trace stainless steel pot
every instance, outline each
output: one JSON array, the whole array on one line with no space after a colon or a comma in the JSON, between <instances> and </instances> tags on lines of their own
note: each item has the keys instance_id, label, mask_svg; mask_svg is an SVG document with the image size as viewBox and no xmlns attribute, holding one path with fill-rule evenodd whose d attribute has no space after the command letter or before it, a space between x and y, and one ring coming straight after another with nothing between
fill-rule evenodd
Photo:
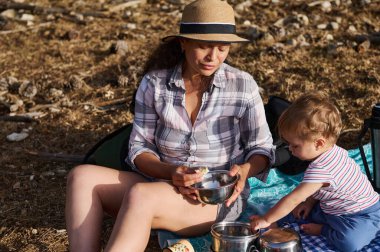
<instances>
[{"instance_id":1,"label":"stainless steel pot","mask_svg":"<svg viewBox=\"0 0 380 252\"><path fill-rule=\"evenodd\" d=\"M257 251L254 245L255 240L258 238L260 232L258 229L254 234L251 230L250 223L236 222L225 222L214 223L211 228L212 242L212 250L216 252L250 252Z\"/></svg>"},{"instance_id":2,"label":"stainless steel pot","mask_svg":"<svg viewBox=\"0 0 380 252\"><path fill-rule=\"evenodd\" d=\"M272 228L262 233L259 239L259 244L260 252L302 252L303 250L301 240L299 234L295 230L288 228Z\"/></svg>"}]
</instances>

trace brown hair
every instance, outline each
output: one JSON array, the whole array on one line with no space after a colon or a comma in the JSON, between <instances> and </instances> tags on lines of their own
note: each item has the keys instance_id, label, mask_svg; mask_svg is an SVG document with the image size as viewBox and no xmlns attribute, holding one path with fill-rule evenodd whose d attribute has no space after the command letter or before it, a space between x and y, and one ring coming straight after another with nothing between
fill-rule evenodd
<instances>
[{"instance_id":1,"label":"brown hair","mask_svg":"<svg viewBox=\"0 0 380 252\"><path fill-rule=\"evenodd\" d=\"M342 127L342 123L339 110L337 108L333 103L329 101L326 94L319 92L312 94L306 94L301 96L295 101L290 106L280 117L277 125L279 134L282 138L284 134L292 132L298 137L303 140L310 140L314 137L318 136L322 136L334 142L338 139Z\"/></svg>"},{"instance_id":2,"label":"brown hair","mask_svg":"<svg viewBox=\"0 0 380 252\"><path fill-rule=\"evenodd\" d=\"M144 74L152 70L170 69L177 65L184 56L178 39L173 39L167 42L162 42L152 51L147 60L144 66L143 72Z\"/></svg>"}]
</instances>

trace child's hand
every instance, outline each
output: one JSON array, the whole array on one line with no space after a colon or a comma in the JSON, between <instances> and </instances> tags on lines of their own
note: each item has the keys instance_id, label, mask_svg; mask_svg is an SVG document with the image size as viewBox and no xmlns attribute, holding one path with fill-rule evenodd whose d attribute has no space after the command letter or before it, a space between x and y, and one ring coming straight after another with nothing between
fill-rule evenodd
<instances>
[{"instance_id":1,"label":"child's hand","mask_svg":"<svg viewBox=\"0 0 380 252\"><path fill-rule=\"evenodd\" d=\"M313 206L309 206L311 205L304 202L303 202L299 204L292 212L295 217L295 218L300 219L306 219L306 218L309 214Z\"/></svg>"},{"instance_id":2,"label":"child's hand","mask_svg":"<svg viewBox=\"0 0 380 252\"><path fill-rule=\"evenodd\" d=\"M250 217L251 223L251 227L252 231L255 231L259 229L268 227L272 224L268 222L261 216L257 215L254 215Z\"/></svg>"}]
</instances>

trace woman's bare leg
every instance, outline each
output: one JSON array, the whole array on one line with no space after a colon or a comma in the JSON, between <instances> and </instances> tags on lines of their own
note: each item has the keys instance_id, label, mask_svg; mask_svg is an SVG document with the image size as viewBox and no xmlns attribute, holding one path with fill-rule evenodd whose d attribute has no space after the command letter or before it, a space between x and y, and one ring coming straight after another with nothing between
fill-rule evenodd
<instances>
[{"instance_id":1,"label":"woman's bare leg","mask_svg":"<svg viewBox=\"0 0 380 252\"><path fill-rule=\"evenodd\" d=\"M212 224L215 220L217 212L217 206L197 204L191 203L175 190L169 183L161 182L150 183L139 183L133 186L129 192L125 196L112 233L106 251L144 251L148 242L151 228L156 229L164 229L177 232L183 235L199 235L207 232Z\"/></svg>"},{"instance_id":2,"label":"woman's bare leg","mask_svg":"<svg viewBox=\"0 0 380 252\"><path fill-rule=\"evenodd\" d=\"M140 175L128 172L121 172L117 170L91 165L81 165L76 167L69 173L67 181L66 207L65 211L66 215L66 223L69 240L70 251L74 252L78 251L82 252L91 251L100 251L101 229L104 212L116 216L121 204L124 195L135 183L145 181Z\"/></svg>"}]
</instances>

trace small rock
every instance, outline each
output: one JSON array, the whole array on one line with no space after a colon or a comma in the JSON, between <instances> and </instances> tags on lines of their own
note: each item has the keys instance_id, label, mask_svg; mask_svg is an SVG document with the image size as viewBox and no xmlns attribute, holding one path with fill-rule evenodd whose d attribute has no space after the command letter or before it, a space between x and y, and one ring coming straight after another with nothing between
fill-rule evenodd
<instances>
[{"instance_id":1,"label":"small rock","mask_svg":"<svg viewBox=\"0 0 380 252\"><path fill-rule=\"evenodd\" d=\"M328 44L326 48L326 53L330 56L336 56L338 54L337 51L337 45L333 44Z\"/></svg>"},{"instance_id":2,"label":"small rock","mask_svg":"<svg viewBox=\"0 0 380 252\"><path fill-rule=\"evenodd\" d=\"M56 107L50 107L49 110L51 113L57 113L61 112L61 109L60 109Z\"/></svg>"},{"instance_id":3,"label":"small rock","mask_svg":"<svg viewBox=\"0 0 380 252\"><path fill-rule=\"evenodd\" d=\"M59 89L53 88L52 87L49 91L50 96L54 98L60 98L64 96L63 93L63 91Z\"/></svg>"},{"instance_id":4,"label":"small rock","mask_svg":"<svg viewBox=\"0 0 380 252\"><path fill-rule=\"evenodd\" d=\"M327 41L331 41L335 39L334 38L333 35L329 34L326 34L325 38Z\"/></svg>"},{"instance_id":5,"label":"small rock","mask_svg":"<svg viewBox=\"0 0 380 252\"><path fill-rule=\"evenodd\" d=\"M305 26L309 25L309 19L306 15L302 14L298 14L297 17L298 22L302 25Z\"/></svg>"},{"instance_id":6,"label":"small rock","mask_svg":"<svg viewBox=\"0 0 380 252\"><path fill-rule=\"evenodd\" d=\"M13 9L8 9L0 13L1 16L5 18L12 19L14 19L16 16L16 11Z\"/></svg>"},{"instance_id":7,"label":"small rock","mask_svg":"<svg viewBox=\"0 0 380 252\"><path fill-rule=\"evenodd\" d=\"M6 137L7 140L11 142L16 142L21 141L25 139L29 136L29 134L25 132L18 133L14 132L15 133L12 133Z\"/></svg>"},{"instance_id":8,"label":"small rock","mask_svg":"<svg viewBox=\"0 0 380 252\"><path fill-rule=\"evenodd\" d=\"M332 6L330 2L329 1L326 1L322 2L321 6L321 10L324 12L331 12L332 8Z\"/></svg>"},{"instance_id":9,"label":"small rock","mask_svg":"<svg viewBox=\"0 0 380 252\"><path fill-rule=\"evenodd\" d=\"M246 1L244 2L243 2L239 4L238 3L235 7L235 10L238 12L242 12L247 9L253 4L252 1Z\"/></svg>"},{"instance_id":10,"label":"small rock","mask_svg":"<svg viewBox=\"0 0 380 252\"><path fill-rule=\"evenodd\" d=\"M25 13L23 14L22 15L20 19L24 21L34 21L34 19L35 19L33 15Z\"/></svg>"},{"instance_id":11,"label":"small rock","mask_svg":"<svg viewBox=\"0 0 380 252\"><path fill-rule=\"evenodd\" d=\"M256 40L264 35L263 34L256 26L252 26L248 28L245 33L251 40Z\"/></svg>"},{"instance_id":12,"label":"small rock","mask_svg":"<svg viewBox=\"0 0 380 252\"><path fill-rule=\"evenodd\" d=\"M275 41L273 37L270 33L264 33L264 35L259 41L260 44L265 46L269 46L273 45Z\"/></svg>"},{"instance_id":13,"label":"small rock","mask_svg":"<svg viewBox=\"0 0 380 252\"><path fill-rule=\"evenodd\" d=\"M40 175L45 176L54 176L55 174L55 173L51 171L48 171L44 172Z\"/></svg>"},{"instance_id":14,"label":"small rock","mask_svg":"<svg viewBox=\"0 0 380 252\"><path fill-rule=\"evenodd\" d=\"M328 25L326 24L319 24L318 23L317 28L322 30L326 29Z\"/></svg>"},{"instance_id":15,"label":"small rock","mask_svg":"<svg viewBox=\"0 0 380 252\"><path fill-rule=\"evenodd\" d=\"M80 32L76 30L71 30L67 32L67 35L66 35L69 40L75 40L80 38L81 36Z\"/></svg>"},{"instance_id":16,"label":"small rock","mask_svg":"<svg viewBox=\"0 0 380 252\"><path fill-rule=\"evenodd\" d=\"M46 16L46 20L49 21L54 21L56 18L56 16L52 14L49 14Z\"/></svg>"},{"instance_id":17,"label":"small rock","mask_svg":"<svg viewBox=\"0 0 380 252\"><path fill-rule=\"evenodd\" d=\"M282 18L278 20L274 23L274 26L279 27L283 27L285 22L285 20L286 19Z\"/></svg>"},{"instance_id":18,"label":"small rock","mask_svg":"<svg viewBox=\"0 0 380 252\"><path fill-rule=\"evenodd\" d=\"M338 30L339 28L339 24L336 22L332 22L329 24L329 28L330 27L334 30Z\"/></svg>"},{"instance_id":19,"label":"small rock","mask_svg":"<svg viewBox=\"0 0 380 252\"><path fill-rule=\"evenodd\" d=\"M72 75L69 80L69 87L74 90L81 89L85 86L86 86L86 84L84 80L78 76L76 75Z\"/></svg>"},{"instance_id":20,"label":"small rock","mask_svg":"<svg viewBox=\"0 0 380 252\"><path fill-rule=\"evenodd\" d=\"M20 95L30 98L33 98L37 93L37 89L32 83L28 81L24 81L20 86L18 91Z\"/></svg>"},{"instance_id":21,"label":"small rock","mask_svg":"<svg viewBox=\"0 0 380 252\"><path fill-rule=\"evenodd\" d=\"M294 29L295 30L301 29L300 28L300 24L298 23L291 23L290 27Z\"/></svg>"},{"instance_id":22,"label":"small rock","mask_svg":"<svg viewBox=\"0 0 380 252\"><path fill-rule=\"evenodd\" d=\"M37 234L38 233L37 229L32 229L32 234Z\"/></svg>"},{"instance_id":23,"label":"small rock","mask_svg":"<svg viewBox=\"0 0 380 252\"><path fill-rule=\"evenodd\" d=\"M12 76L9 76L8 78L8 82L9 86L18 84L19 83L18 79Z\"/></svg>"},{"instance_id":24,"label":"small rock","mask_svg":"<svg viewBox=\"0 0 380 252\"><path fill-rule=\"evenodd\" d=\"M19 181L15 183L12 188L15 189L20 189L21 188L21 184Z\"/></svg>"},{"instance_id":25,"label":"small rock","mask_svg":"<svg viewBox=\"0 0 380 252\"><path fill-rule=\"evenodd\" d=\"M124 75L120 75L118 78L118 86L121 87L127 87L129 80L129 78L128 77Z\"/></svg>"},{"instance_id":26,"label":"small rock","mask_svg":"<svg viewBox=\"0 0 380 252\"><path fill-rule=\"evenodd\" d=\"M295 46L298 44L296 39L290 39L286 41L286 45L294 47Z\"/></svg>"},{"instance_id":27,"label":"small rock","mask_svg":"<svg viewBox=\"0 0 380 252\"><path fill-rule=\"evenodd\" d=\"M244 26L250 26L251 25L251 21L247 20L246 19L243 23Z\"/></svg>"},{"instance_id":28,"label":"small rock","mask_svg":"<svg viewBox=\"0 0 380 252\"><path fill-rule=\"evenodd\" d=\"M67 107L69 108L73 106L74 105L73 101L69 100L70 99L66 97L65 96L62 100L60 105L63 107Z\"/></svg>"},{"instance_id":29,"label":"small rock","mask_svg":"<svg viewBox=\"0 0 380 252\"><path fill-rule=\"evenodd\" d=\"M371 45L369 40L365 40L365 41L359 44L358 47L358 51L359 53L363 53L367 51L370 47L370 45Z\"/></svg>"},{"instance_id":30,"label":"small rock","mask_svg":"<svg viewBox=\"0 0 380 252\"><path fill-rule=\"evenodd\" d=\"M347 30L348 32L352 34L357 32L357 29L354 27L356 26L350 25Z\"/></svg>"},{"instance_id":31,"label":"small rock","mask_svg":"<svg viewBox=\"0 0 380 252\"><path fill-rule=\"evenodd\" d=\"M127 55L126 54L128 51L128 46L127 42L123 40L120 40L116 42L116 44L115 49L117 54L121 56Z\"/></svg>"},{"instance_id":32,"label":"small rock","mask_svg":"<svg viewBox=\"0 0 380 252\"><path fill-rule=\"evenodd\" d=\"M10 105L9 108L10 112L15 112L19 110L22 106L23 105L23 101L21 100L17 100L15 104Z\"/></svg>"},{"instance_id":33,"label":"small rock","mask_svg":"<svg viewBox=\"0 0 380 252\"><path fill-rule=\"evenodd\" d=\"M105 98L109 99L113 99L114 97L114 92L111 90L107 90L104 95Z\"/></svg>"},{"instance_id":34,"label":"small rock","mask_svg":"<svg viewBox=\"0 0 380 252\"><path fill-rule=\"evenodd\" d=\"M5 78L1 78L0 81L0 91L8 91L9 84L8 83Z\"/></svg>"},{"instance_id":35,"label":"small rock","mask_svg":"<svg viewBox=\"0 0 380 252\"><path fill-rule=\"evenodd\" d=\"M134 30L138 27L137 26L135 23L127 23L125 26L125 28L132 30Z\"/></svg>"}]
</instances>

